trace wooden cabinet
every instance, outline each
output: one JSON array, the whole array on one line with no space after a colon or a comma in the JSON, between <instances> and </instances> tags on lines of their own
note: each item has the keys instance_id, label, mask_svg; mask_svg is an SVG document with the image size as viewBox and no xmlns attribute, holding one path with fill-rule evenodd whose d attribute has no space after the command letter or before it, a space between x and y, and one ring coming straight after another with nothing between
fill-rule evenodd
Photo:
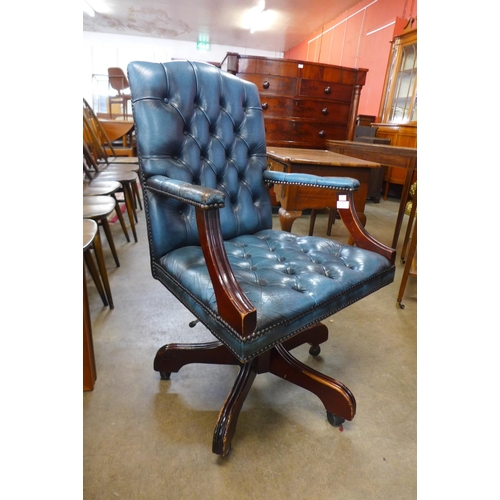
<instances>
[{"instance_id":1,"label":"wooden cabinet","mask_svg":"<svg viewBox=\"0 0 500 500\"><path fill-rule=\"evenodd\" d=\"M325 149L326 140L352 140L356 123L360 94L366 79L367 69L356 69L304 61L240 55L236 53L228 53L222 63L222 68L257 85L260 94L266 130L266 142L268 146Z\"/></svg>"},{"instance_id":2,"label":"wooden cabinet","mask_svg":"<svg viewBox=\"0 0 500 500\"><path fill-rule=\"evenodd\" d=\"M393 41L385 79L383 95L379 114L381 123L417 123L417 30L414 30L395 37Z\"/></svg>"},{"instance_id":3,"label":"wooden cabinet","mask_svg":"<svg viewBox=\"0 0 500 500\"><path fill-rule=\"evenodd\" d=\"M387 68L379 115L379 122L372 125L377 127L376 137L389 138L392 146L416 148L417 144L417 30L412 30L394 38ZM384 198L387 198L388 189L390 184L404 185L406 173L404 169L388 167L384 179L385 183Z\"/></svg>"}]
</instances>

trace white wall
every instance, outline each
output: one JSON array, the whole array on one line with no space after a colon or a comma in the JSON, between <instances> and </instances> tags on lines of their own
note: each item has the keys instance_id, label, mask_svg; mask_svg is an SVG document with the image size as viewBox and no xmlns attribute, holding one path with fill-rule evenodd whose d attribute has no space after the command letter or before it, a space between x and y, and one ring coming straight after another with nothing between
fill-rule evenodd
<instances>
[{"instance_id":1,"label":"white wall","mask_svg":"<svg viewBox=\"0 0 500 500\"><path fill-rule=\"evenodd\" d=\"M281 58L284 53L238 47L218 45L211 45L211 51L196 51L196 43L145 37L88 32L83 31L83 96L91 105L92 101L92 86L94 74L107 75L107 67L120 67L126 72L127 64L134 60L143 60L157 62L166 62L174 58L182 58L215 62L222 62L227 52L236 52L242 54Z\"/></svg>"}]
</instances>

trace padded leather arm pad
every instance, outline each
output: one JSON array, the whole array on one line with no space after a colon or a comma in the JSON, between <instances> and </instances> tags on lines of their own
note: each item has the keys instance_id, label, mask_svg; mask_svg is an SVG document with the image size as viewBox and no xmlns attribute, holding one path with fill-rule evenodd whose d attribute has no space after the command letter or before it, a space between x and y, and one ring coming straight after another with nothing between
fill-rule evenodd
<instances>
[{"instance_id":1,"label":"padded leather arm pad","mask_svg":"<svg viewBox=\"0 0 500 500\"><path fill-rule=\"evenodd\" d=\"M297 173L287 173L276 171L266 170L263 174L265 181L269 183L301 185L347 191L356 191L360 185L359 181L355 179L346 177L326 177Z\"/></svg>"},{"instance_id":2,"label":"padded leather arm pad","mask_svg":"<svg viewBox=\"0 0 500 500\"><path fill-rule=\"evenodd\" d=\"M205 209L218 208L223 207L225 203L225 195L219 190L192 184L160 175L156 175L149 178L146 182L147 188L161 194L165 194L189 204Z\"/></svg>"}]
</instances>

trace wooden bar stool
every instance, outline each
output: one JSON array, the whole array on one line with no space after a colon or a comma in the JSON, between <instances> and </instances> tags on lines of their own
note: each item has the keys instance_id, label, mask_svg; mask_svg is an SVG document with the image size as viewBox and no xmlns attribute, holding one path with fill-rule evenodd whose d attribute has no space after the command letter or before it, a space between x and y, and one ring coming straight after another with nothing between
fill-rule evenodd
<instances>
[{"instance_id":1,"label":"wooden bar stool","mask_svg":"<svg viewBox=\"0 0 500 500\"><path fill-rule=\"evenodd\" d=\"M91 183L97 181L115 181L120 183L124 196L124 201L127 211L132 231L136 242L138 241L135 225L138 221L136 211L136 202L134 196L134 189L138 190L138 175L133 171L126 170L122 171L118 170L100 170L93 157L90 149L84 141L83 144L83 152L84 156L83 169L88 179Z\"/></svg>"},{"instance_id":2,"label":"wooden bar stool","mask_svg":"<svg viewBox=\"0 0 500 500\"><path fill-rule=\"evenodd\" d=\"M83 196L97 196L108 195L113 197L116 202L115 210L122 229L128 242L130 242L128 231L116 196L116 193L122 190L122 187L120 183L116 181L83 181Z\"/></svg>"},{"instance_id":3,"label":"wooden bar stool","mask_svg":"<svg viewBox=\"0 0 500 500\"><path fill-rule=\"evenodd\" d=\"M133 192L132 185L137 183L137 174L131 171L119 172L114 172L102 171L95 176L93 180L104 181L116 181L120 183L122 187L124 196L124 201L135 242L138 242L135 225L138 221Z\"/></svg>"},{"instance_id":4,"label":"wooden bar stool","mask_svg":"<svg viewBox=\"0 0 500 500\"><path fill-rule=\"evenodd\" d=\"M110 248L117 267L120 267L120 264L115 246L111 231L107 217L115 210L116 203L115 199L110 196L83 196L83 219L93 219L98 225L103 227Z\"/></svg>"}]
</instances>

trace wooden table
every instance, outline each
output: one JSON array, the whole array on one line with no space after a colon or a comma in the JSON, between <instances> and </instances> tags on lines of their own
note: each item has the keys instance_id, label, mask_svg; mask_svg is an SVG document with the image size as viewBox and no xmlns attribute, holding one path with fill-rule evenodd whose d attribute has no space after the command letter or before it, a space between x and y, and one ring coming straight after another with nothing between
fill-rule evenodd
<instances>
[{"instance_id":1,"label":"wooden table","mask_svg":"<svg viewBox=\"0 0 500 500\"><path fill-rule=\"evenodd\" d=\"M124 147L126 147L128 142L128 135L132 132L134 125L134 120L109 120L100 118L99 120L103 127L110 141L113 142L119 139L123 139Z\"/></svg>"},{"instance_id":2,"label":"wooden table","mask_svg":"<svg viewBox=\"0 0 500 500\"><path fill-rule=\"evenodd\" d=\"M359 180L361 186L354 194L354 202L357 213L362 223L366 224L366 218L364 210L368 192L371 168L381 168L379 163L365 160L325 150L293 148L267 147L268 167L274 171L303 173L324 176L350 177ZM326 207L335 207L336 201L336 192L329 189L321 189L303 186L289 185L276 185L274 189L277 200L280 204L279 217L282 230L290 232L294 221L301 216L304 209L322 209Z\"/></svg>"},{"instance_id":3,"label":"wooden table","mask_svg":"<svg viewBox=\"0 0 500 500\"><path fill-rule=\"evenodd\" d=\"M406 169L406 173L405 182L403 186L396 224L391 247L396 248L402 224L406 204L410 187L417 169L417 148L391 146L376 144L371 144L349 141L339 141L327 140L326 143L328 150L342 154L346 154L354 157L377 162L382 165L402 168Z\"/></svg>"}]
</instances>

